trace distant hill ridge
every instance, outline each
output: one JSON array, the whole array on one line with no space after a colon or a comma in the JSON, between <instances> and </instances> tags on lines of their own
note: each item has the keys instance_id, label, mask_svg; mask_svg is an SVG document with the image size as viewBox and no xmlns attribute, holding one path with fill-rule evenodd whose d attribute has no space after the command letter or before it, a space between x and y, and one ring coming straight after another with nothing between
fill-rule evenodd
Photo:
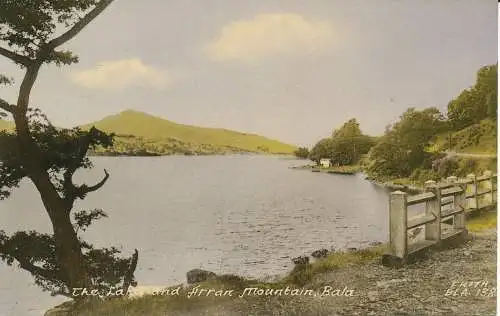
<instances>
[{"instance_id":1,"label":"distant hill ridge","mask_svg":"<svg viewBox=\"0 0 500 316\"><path fill-rule=\"evenodd\" d=\"M103 131L117 134L116 144L111 151L115 154L133 154L139 152L146 152L154 154L219 154L243 152L278 154L292 154L297 147L258 135L245 133L219 128L200 127L176 123L165 119L142 112L133 110L127 110L114 115L107 116L98 121L80 126L83 130L94 126ZM0 120L0 129L5 129L11 127L12 123ZM105 150L100 153L106 154Z\"/></svg>"}]
</instances>

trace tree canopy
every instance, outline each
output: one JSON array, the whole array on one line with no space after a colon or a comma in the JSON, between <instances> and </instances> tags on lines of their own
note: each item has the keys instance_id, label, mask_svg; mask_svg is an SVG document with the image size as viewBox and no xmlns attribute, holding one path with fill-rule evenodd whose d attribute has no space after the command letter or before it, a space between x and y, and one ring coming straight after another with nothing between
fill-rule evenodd
<instances>
[{"instance_id":1,"label":"tree canopy","mask_svg":"<svg viewBox=\"0 0 500 316\"><path fill-rule=\"evenodd\" d=\"M339 128L334 130L331 137L320 140L312 149L310 153L309 158L317 163L323 158L330 159L333 164L338 165L351 165L359 161L360 157L364 154L366 154L373 145L374 141L372 137L363 134L360 128L360 123L354 118L349 120Z\"/></svg>"},{"instance_id":2,"label":"tree canopy","mask_svg":"<svg viewBox=\"0 0 500 316\"><path fill-rule=\"evenodd\" d=\"M470 125L478 123L485 118L489 118L496 121L497 117L497 65L491 65L480 68L477 73L475 85L470 88L464 90L448 104L448 119L453 130L459 130Z\"/></svg>"},{"instance_id":3,"label":"tree canopy","mask_svg":"<svg viewBox=\"0 0 500 316\"><path fill-rule=\"evenodd\" d=\"M48 63L54 63L59 66L78 62L77 55L58 48L73 38L111 4L113 0L5 0L0 2L0 55L10 60L24 70L25 74L19 86L18 98L14 104L0 97L0 117L13 116L16 131L0 133L0 200L8 198L11 191L17 187L22 179L29 178L41 196L44 208L52 223L53 234L43 234L33 231L19 231L10 236L0 229L0 259L11 265L15 263L32 274L37 284L55 294L71 296L72 288L83 287L90 289L101 289L121 285L126 292L129 285L135 285L133 274L138 260L137 249L131 258L120 258L115 248L98 249L81 239L79 233L87 228L93 221L107 216L102 210L74 210L75 200L84 198L90 193L100 189L110 177L104 169L104 177L94 185L76 185L72 178L77 170L91 168L93 163L87 158L87 152L97 146L110 147L114 137L93 128L88 130L55 128L44 114L30 103L30 96L41 66ZM5 74L0 74L0 84L12 84L12 79Z\"/></svg>"},{"instance_id":4,"label":"tree canopy","mask_svg":"<svg viewBox=\"0 0 500 316\"><path fill-rule=\"evenodd\" d=\"M383 176L404 177L409 176L414 169L420 166L425 162L428 155L425 150L433 138L440 132L446 129L446 122L444 117L437 108L432 107L419 111L413 108L409 109L401 115L399 121L394 124L387 129L384 135L370 151L370 157L371 163L367 171L372 175L377 176Z\"/></svg>"}]
</instances>

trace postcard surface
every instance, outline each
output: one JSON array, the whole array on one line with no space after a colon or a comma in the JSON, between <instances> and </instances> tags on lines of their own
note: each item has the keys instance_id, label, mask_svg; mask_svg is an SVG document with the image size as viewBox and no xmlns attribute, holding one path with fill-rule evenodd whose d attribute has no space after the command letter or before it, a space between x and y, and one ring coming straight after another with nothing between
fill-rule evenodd
<instances>
[{"instance_id":1,"label":"postcard surface","mask_svg":"<svg viewBox=\"0 0 500 316\"><path fill-rule=\"evenodd\" d=\"M497 8L493 1L390 1L284 0L136 1L132 0L42 1L0 1L0 316L113 315L325 315L495 315L497 292Z\"/></svg>"}]
</instances>

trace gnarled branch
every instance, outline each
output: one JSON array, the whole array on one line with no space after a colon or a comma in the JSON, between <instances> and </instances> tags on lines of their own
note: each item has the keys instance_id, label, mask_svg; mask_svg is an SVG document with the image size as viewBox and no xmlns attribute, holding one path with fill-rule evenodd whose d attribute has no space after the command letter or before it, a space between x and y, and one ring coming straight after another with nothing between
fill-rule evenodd
<instances>
[{"instance_id":1,"label":"gnarled branch","mask_svg":"<svg viewBox=\"0 0 500 316\"><path fill-rule=\"evenodd\" d=\"M78 188L83 195L85 195L88 193L93 192L101 188L109 178L109 174L105 168L104 171L105 175L104 177L101 181L96 184L92 186L82 185L78 187Z\"/></svg>"},{"instance_id":2,"label":"gnarled branch","mask_svg":"<svg viewBox=\"0 0 500 316\"><path fill-rule=\"evenodd\" d=\"M88 193L96 191L102 187L105 184L109 177L109 174L105 168L104 170L105 176L101 181L94 185L88 186L84 184L79 186L75 186L72 182L71 178L69 174L65 174L65 184L67 193L66 198L67 202L72 204L77 198L83 199Z\"/></svg>"},{"instance_id":3,"label":"gnarled branch","mask_svg":"<svg viewBox=\"0 0 500 316\"><path fill-rule=\"evenodd\" d=\"M27 67L32 61L30 58L23 56L4 48L0 47L0 55L2 55L10 59L16 63L20 64Z\"/></svg>"},{"instance_id":4,"label":"gnarled branch","mask_svg":"<svg viewBox=\"0 0 500 316\"><path fill-rule=\"evenodd\" d=\"M45 269L35 265L31 263L28 259L19 257L15 257L15 258L19 263L21 268L28 271L34 275L40 276L48 280L52 280L57 279L57 272L55 271Z\"/></svg>"},{"instance_id":5,"label":"gnarled branch","mask_svg":"<svg viewBox=\"0 0 500 316\"><path fill-rule=\"evenodd\" d=\"M0 98L0 109L1 109L10 113L13 113L14 109L14 106L10 104L6 101Z\"/></svg>"}]
</instances>

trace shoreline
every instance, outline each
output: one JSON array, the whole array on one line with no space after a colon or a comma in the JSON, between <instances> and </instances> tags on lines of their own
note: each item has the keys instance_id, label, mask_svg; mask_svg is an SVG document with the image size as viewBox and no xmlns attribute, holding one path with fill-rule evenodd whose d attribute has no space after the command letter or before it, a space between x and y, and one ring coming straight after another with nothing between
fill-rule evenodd
<instances>
[{"instance_id":1,"label":"shoreline","mask_svg":"<svg viewBox=\"0 0 500 316\"><path fill-rule=\"evenodd\" d=\"M354 175L360 173L364 174L362 166L360 165L343 166L326 168L315 166L316 165L304 164L306 165L301 165L289 167L290 169L299 170L309 170L313 172L334 174L345 175ZM424 192L424 187L412 184L407 184L397 183L396 179L394 180L382 181L366 176L365 179L373 184L385 189L392 191L398 190L403 191L409 193L414 193L416 194Z\"/></svg>"},{"instance_id":2,"label":"shoreline","mask_svg":"<svg viewBox=\"0 0 500 316\"><path fill-rule=\"evenodd\" d=\"M496 211L490 211L474 219L470 219L467 224L470 233L465 243L449 248L433 250L427 256L420 259L418 264L410 265L396 270L383 267L380 263L380 255L386 250L387 244L368 247L364 249L334 252L323 258L314 259L311 263L295 265L294 269L278 281L268 282L232 275L218 275L206 280L188 285L178 285L157 289L156 294L146 293L142 296L128 297L123 299L102 301L82 307L78 314L84 316L104 314L111 316L120 315L164 315L165 311L170 315L215 315L263 315L271 310L277 313L293 311L301 315L381 315L389 309L393 312L404 312L412 314L433 311L439 313L444 310L453 311L457 310L471 312L481 310L484 316L495 307L495 297L490 296L496 273ZM482 281L482 292L471 288L468 296L460 296L458 301L454 293L459 281ZM270 295L283 293L279 290L288 287L298 293L305 290L322 291L327 287L331 288L330 295ZM268 295L247 295L243 297L217 296L217 291L222 289L240 294L248 291L272 293ZM74 308L71 303L64 303L44 313L45 316L65 315L62 310L70 311ZM194 293L195 289L206 289L205 294L188 297L182 293ZM168 289L174 289L180 287L182 295L168 295ZM342 292L346 287L353 291L353 295ZM478 298L484 299L484 303L477 305Z\"/></svg>"},{"instance_id":3,"label":"shoreline","mask_svg":"<svg viewBox=\"0 0 500 316\"><path fill-rule=\"evenodd\" d=\"M204 154L196 153L192 154L174 153L167 153L163 154L147 152L149 153L145 153L98 153L93 152L88 154L88 157L140 157L144 158L155 157L168 157L172 156L181 157L193 157L216 156L265 156L288 157L293 157L293 154L285 153L270 153L248 152L237 152L215 153L202 153Z\"/></svg>"}]
</instances>

